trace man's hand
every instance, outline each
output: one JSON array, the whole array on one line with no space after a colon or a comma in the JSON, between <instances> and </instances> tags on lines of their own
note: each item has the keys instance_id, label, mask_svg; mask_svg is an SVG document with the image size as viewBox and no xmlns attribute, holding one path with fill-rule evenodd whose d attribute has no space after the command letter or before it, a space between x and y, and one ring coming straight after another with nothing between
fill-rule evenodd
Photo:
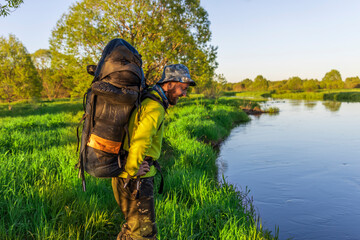
<instances>
[{"instance_id":1,"label":"man's hand","mask_svg":"<svg viewBox=\"0 0 360 240\"><path fill-rule=\"evenodd\" d=\"M141 164L137 173L136 176L142 176L146 175L146 173L150 171L150 169L149 165L147 161L143 161L143 163Z\"/></svg>"}]
</instances>

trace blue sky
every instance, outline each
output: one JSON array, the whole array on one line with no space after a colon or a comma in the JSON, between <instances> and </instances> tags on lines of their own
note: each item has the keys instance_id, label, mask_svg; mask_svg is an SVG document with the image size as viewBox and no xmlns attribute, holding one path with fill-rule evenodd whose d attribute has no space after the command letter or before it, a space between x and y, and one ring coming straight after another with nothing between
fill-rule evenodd
<instances>
[{"instance_id":1,"label":"blue sky","mask_svg":"<svg viewBox=\"0 0 360 240\"><path fill-rule=\"evenodd\" d=\"M237 0L205 0L200 2L208 12L211 23L212 39L212 44L218 46L218 60L219 64L218 73L223 73L229 82L241 81L246 78L254 79L259 73L269 80L283 80L295 75L304 78L316 78L320 80L331 69L339 70L343 78L355 76L360 76L360 1L356 0ZM0 19L0 35L6 36L10 33L15 34L24 44L30 53L40 48L48 48L48 40L57 21L75 0L55 0L49 1L31 0L25 0L21 6L9 16Z\"/></svg>"}]
</instances>

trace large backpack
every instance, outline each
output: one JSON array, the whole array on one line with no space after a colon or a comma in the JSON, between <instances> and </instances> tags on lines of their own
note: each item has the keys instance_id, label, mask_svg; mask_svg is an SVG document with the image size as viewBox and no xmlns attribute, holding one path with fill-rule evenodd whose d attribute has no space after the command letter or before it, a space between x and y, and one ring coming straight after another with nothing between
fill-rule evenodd
<instances>
[{"instance_id":1,"label":"large backpack","mask_svg":"<svg viewBox=\"0 0 360 240\"><path fill-rule=\"evenodd\" d=\"M83 190L86 191L84 171L95 177L106 178L118 176L124 169L125 164L122 149L122 145L125 135L128 131L127 124L131 113L140 103L143 98L141 96L146 86L145 80L142 68L142 63L141 56L134 47L122 39L113 39L106 45L101 58L97 66L91 65L87 67L88 73L95 75L91 87L87 91L84 97L84 114L80 123L84 121L82 130L79 160L77 166L79 169L79 176L81 176L83 185Z\"/></svg>"}]
</instances>

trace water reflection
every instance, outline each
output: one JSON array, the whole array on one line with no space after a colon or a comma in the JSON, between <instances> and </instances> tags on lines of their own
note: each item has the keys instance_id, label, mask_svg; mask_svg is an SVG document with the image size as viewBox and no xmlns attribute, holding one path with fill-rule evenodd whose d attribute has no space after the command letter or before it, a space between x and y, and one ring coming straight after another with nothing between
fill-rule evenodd
<instances>
[{"instance_id":1,"label":"water reflection","mask_svg":"<svg viewBox=\"0 0 360 240\"><path fill-rule=\"evenodd\" d=\"M313 109L317 104L317 102L311 101L305 101L304 106L308 109Z\"/></svg>"},{"instance_id":2,"label":"water reflection","mask_svg":"<svg viewBox=\"0 0 360 240\"><path fill-rule=\"evenodd\" d=\"M326 107L324 108L332 112L336 112L340 110L341 104L341 102L331 101L324 101L322 104Z\"/></svg>"},{"instance_id":3,"label":"water reflection","mask_svg":"<svg viewBox=\"0 0 360 240\"><path fill-rule=\"evenodd\" d=\"M289 100L289 104L292 106L301 106L302 101L296 100Z\"/></svg>"}]
</instances>

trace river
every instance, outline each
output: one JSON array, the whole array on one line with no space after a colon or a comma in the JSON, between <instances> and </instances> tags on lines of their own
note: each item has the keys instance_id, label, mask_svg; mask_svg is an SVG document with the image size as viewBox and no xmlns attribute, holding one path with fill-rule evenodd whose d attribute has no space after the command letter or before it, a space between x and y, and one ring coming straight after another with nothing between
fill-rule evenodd
<instances>
[{"instance_id":1,"label":"river","mask_svg":"<svg viewBox=\"0 0 360 240\"><path fill-rule=\"evenodd\" d=\"M296 240L308 239L325 240L360 240L360 103L349 103L293 100L279 100L266 103L280 108L280 113L276 115L264 114L260 116L251 116L252 121L235 128L221 147L218 162L220 177L222 173L230 183L234 184L240 189L250 188L255 207L262 220L262 225L273 231L279 225L280 239L292 238Z\"/></svg>"}]
</instances>

